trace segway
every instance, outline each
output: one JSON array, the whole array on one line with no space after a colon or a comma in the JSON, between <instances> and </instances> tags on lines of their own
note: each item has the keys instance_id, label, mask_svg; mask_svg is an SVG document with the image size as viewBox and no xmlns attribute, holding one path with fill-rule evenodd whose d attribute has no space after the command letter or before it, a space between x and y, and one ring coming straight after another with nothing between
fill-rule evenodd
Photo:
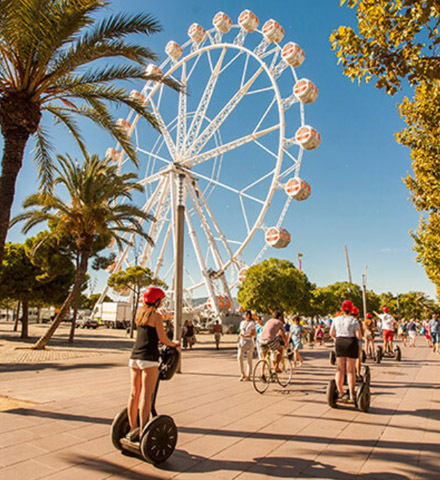
<instances>
[{"instance_id":1,"label":"segway","mask_svg":"<svg viewBox=\"0 0 440 480\"><path fill-rule=\"evenodd\" d=\"M379 361L375 360L378 364L382 358L393 358L397 361L401 361L402 356L400 347L397 344L394 348L394 351L388 350L384 351L383 347L378 345L377 349L376 358L380 358L380 360Z\"/></svg>"},{"instance_id":2,"label":"segway","mask_svg":"<svg viewBox=\"0 0 440 480\"><path fill-rule=\"evenodd\" d=\"M174 451L177 441L178 431L173 419L167 415L158 415L155 406L160 380L170 380L174 374L177 368L179 360L179 352L174 348L165 346L161 348L160 357L159 372L152 398L152 405L151 410L152 418L144 428L139 437L139 441L132 441L126 437L130 430L127 408L124 408L114 419L111 428L111 436L112 442L115 448L121 451L126 451L136 455L140 455L148 462L154 464L162 463L170 457Z\"/></svg>"},{"instance_id":3,"label":"segway","mask_svg":"<svg viewBox=\"0 0 440 480\"><path fill-rule=\"evenodd\" d=\"M370 405L371 398L370 387L371 375L369 366L363 366L359 382L356 383L355 387L356 405L359 410L363 412L368 412ZM335 379L331 379L327 387L327 399L328 405L332 408L337 408L338 404L338 392ZM344 384L347 384L347 377L345 375Z\"/></svg>"}]
</instances>

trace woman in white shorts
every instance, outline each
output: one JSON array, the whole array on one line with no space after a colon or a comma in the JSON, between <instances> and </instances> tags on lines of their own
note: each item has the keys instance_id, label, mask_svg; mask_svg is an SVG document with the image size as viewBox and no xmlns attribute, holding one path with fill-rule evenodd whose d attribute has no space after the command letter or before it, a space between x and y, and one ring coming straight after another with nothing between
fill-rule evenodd
<instances>
[{"instance_id":1,"label":"woman in white shorts","mask_svg":"<svg viewBox=\"0 0 440 480\"><path fill-rule=\"evenodd\" d=\"M131 377L131 388L128 403L128 417L131 431L126 436L132 441L137 441L140 432L148 422L150 414L152 396L158 375L159 355L158 342L171 347L177 347L181 345L170 340L165 333L162 316L156 311L160 306L165 294L160 288L150 287L144 294L144 305L138 312L135 320L137 327L136 341L131 354L129 362ZM138 427L138 414L140 418Z\"/></svg>"}]
</instances>

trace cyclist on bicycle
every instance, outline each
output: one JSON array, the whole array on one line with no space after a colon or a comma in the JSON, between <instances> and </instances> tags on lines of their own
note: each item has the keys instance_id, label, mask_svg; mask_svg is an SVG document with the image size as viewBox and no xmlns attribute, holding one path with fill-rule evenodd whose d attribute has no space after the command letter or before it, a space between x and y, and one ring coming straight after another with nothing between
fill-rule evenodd
<instances>
[{"instance_id":1,"label":"cyclist on bicycle","mask_svg":"<svg viewBox=\"0 0 440 480\"><path fill-rule=\"evenodd\" d=\"M266 322L260 335L259 341L262 354L265 356L268 349L276 353L275 358L273 361L273 366L276 372L280 373L279 363L281 359L283 348L288 345L288 341L286 333L285 334L283 312L278 311L273 314L273 317Z\"/></svg>"}]
</instances>

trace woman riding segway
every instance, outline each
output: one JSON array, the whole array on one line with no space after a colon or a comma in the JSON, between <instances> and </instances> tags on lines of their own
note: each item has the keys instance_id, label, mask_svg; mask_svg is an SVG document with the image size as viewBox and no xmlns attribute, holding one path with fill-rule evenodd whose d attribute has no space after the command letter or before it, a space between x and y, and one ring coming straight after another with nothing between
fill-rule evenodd
<instances>
[{"instance_id":1,"label":"woman riding segway","mask_svg":"<svg viewBox=\"0 0 440 480\"><path fill-rule=\"evenodd\" d=\"M345 399L343 388L345 374L347 374L347 378L349 389L349 402L356 404L355 386L356 378L355 364L359 354L359 345L358 341L362 336L360 328L359 321L351 315L354 305L350 300L345 300L341 306L342 315L336 317L332 323L330 334L335 340L335 344L337 364L337 371L335 377L339 401Z\"/></svg>"},{"instance_id":2,"label":"woman riding segway","mask_svg":"<svg viewBox=\"0 0 440 480\"><path fill-rule=\"evenodd\" d=\"M135 320L137 327L137 335L135 344L133 348L129 362L131 381L131 389L128 401L128 417L130 428L127 438L131 441L136 441L149 419L152 403L152 396L157 381L159 361L159 341L164 345L179 348L180 344L170 340L165 333L162 316L157 311L166 295L162 289L155 287L149 287L144 295L144 304L137 313ZM138 413L140 418L138 427Z\"/></svg>"}]
</instances>

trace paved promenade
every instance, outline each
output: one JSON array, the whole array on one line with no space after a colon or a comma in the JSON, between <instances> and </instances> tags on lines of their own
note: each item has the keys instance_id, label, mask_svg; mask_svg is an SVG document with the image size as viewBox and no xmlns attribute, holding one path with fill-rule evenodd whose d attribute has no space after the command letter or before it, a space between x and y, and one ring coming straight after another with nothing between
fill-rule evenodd
<instances>
[{"instance_id":1,"label":"paved promenade","mask_svg":"<svg viewBox=\"0 0 440 480\"><path fill-rule=\"evenodd\" d=\"M325 388L335 369L328 363L328 348L304 350L305 364L296 370L293 383L285 390L273 384L264 395L257 394L250 383L238 381L234 336L227 337L221 351L215 351L208 335L201 335L195 350L185 352L183 358L184 373L160 385L158 411L173 416L179 429L178 445L173 456L158 468L135 457L123 455L112 447L109 435L112 418L125 404L128 392L128 370L126 366L131 342L121 332L102 329L79 332L77 351L58 340L54 349L44 353L14 349L23 345L19 341L10 342L10 325L2 324L0 346L0 474L1 480L122 479L261 479L266 478L366 480L439 480L440 473L440 358L429 351L420 337L415 349L403 348L402 363L386 360L378 366L372 364L372 407L369 413L361 413L349 408L331 409L326 405ZM42 326L33 326L34 333L41 331ZM63 326L62 334L67 335L67 326Z\"/></svg>"}]
</instances>

